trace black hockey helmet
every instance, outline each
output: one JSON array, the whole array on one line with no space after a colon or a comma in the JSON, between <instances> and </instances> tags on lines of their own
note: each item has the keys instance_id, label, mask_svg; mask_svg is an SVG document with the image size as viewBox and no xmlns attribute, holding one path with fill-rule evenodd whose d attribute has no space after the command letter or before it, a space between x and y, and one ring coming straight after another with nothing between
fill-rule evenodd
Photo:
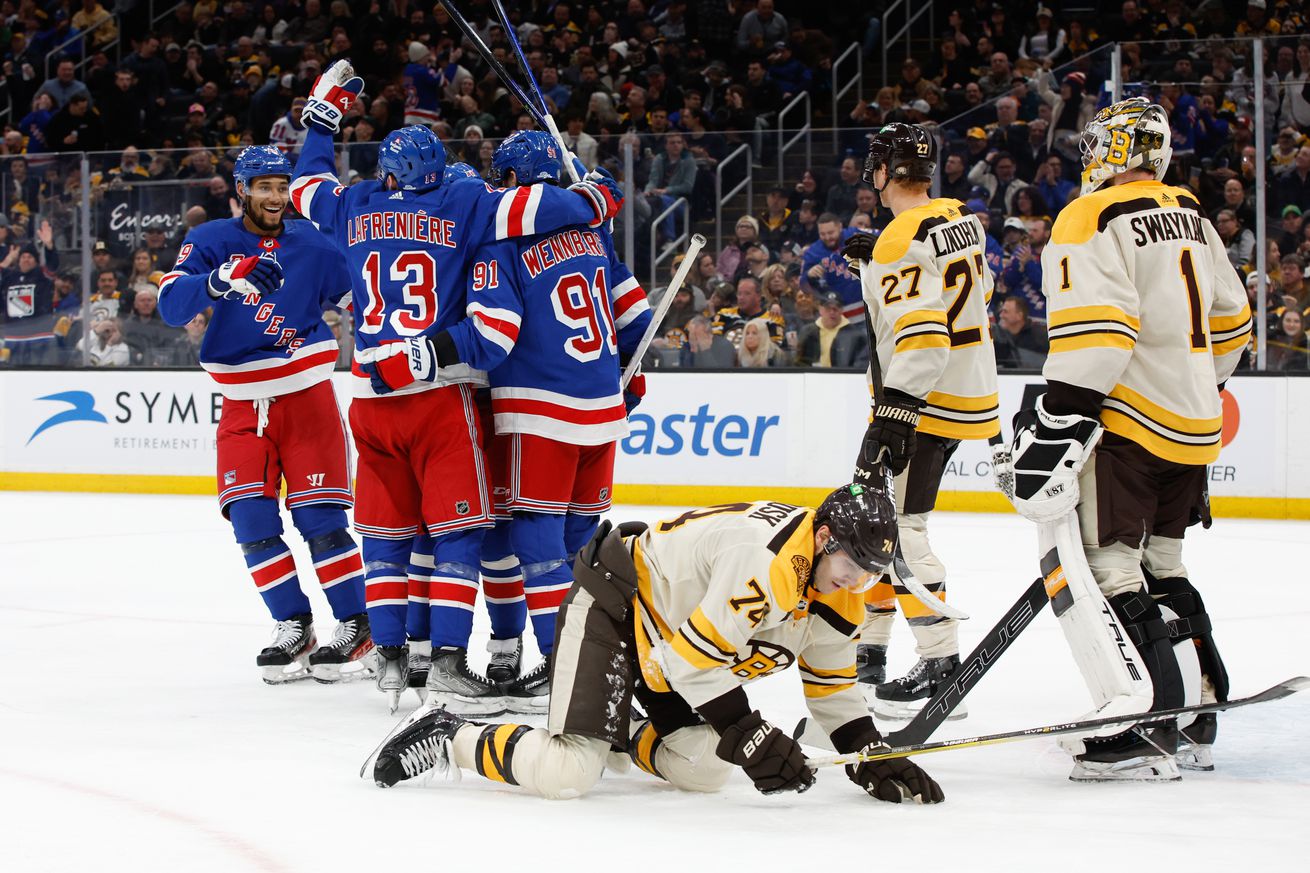
<instances>
[{"instance_id":1,"label":"black hockey helmet","mask_svg":"<svg viewBox=\"0 0 1310 873\"><path fill-rule=\"evenodd\" d=\"M814 524L816 528L826 525L832 536L830 543L834 543L862 569L879 576L891 562L898 538L897 517L895 505L885 492L858 484L850 484L837 489L828 495L817 509Z\"/></svg>"},{"instance_id":2,"label":"black hockey helmet","mask_svg":"<svg viewBox=\"0 0 1310 873\"><path fill-rule=\"evenodd\" d=\"M863 173L863 181L874 186L874 170L885 165L888 170L888 179L910 179L931 181L937 171L938 149L936 140L927 129L920 125L895 122L885 125L878 130L871 142Z\"/></svg>"}]
</instances>

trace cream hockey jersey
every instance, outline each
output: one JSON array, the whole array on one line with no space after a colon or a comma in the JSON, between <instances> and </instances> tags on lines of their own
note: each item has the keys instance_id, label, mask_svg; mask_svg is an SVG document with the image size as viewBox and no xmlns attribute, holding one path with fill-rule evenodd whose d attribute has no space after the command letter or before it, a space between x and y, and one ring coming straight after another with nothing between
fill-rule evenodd
<instances>
[{"instance_id":1,"label":"cream hockey jersey","mask_svg":"<svg viewBox=\"0 0 1310 873\"><path fill-rule=\"evenodd\" d=\"M634 621L639 663L645 681L653 691L675 691L695 708L736 689L741 684L798 664L808 709L828 733L868 714L866 700L856 684L856 640L864 615L863 595L843 590L821 596L809 585L814 551L814 509L773 502L743 502L693 510L654 525L635 539L633 554L639 575Z\"/></svg>"},{"instance_id":2,"label":"cream hockey jersey","mask_svg":"<svg viewBox=\"0 0 1310 873\"><path fill-rule=\"evenodd\" d=\"M1075 200L1060 213L1042 257L1043 291L1048 301L1050 353L1044 367L1045 378L1105 393L1100 418L1108 431L1135 442L1162 460L1191 465L1209 464L1219 457L1223 409L1217 387L1232 374L1251 333L1251 316L1244 285L1228 260L1223 242L1190 191L1147 180L1107 187Z\"/></svg>"},{"instance_id":3,"label":"cream hockey jersey","mask_svg":"<svg viewBox=\"0 0 1310 873\"><path fill-rule=\"evenodd\" d=\"M863 293L873 330L883 385L924 400L918 431L952 439L987 439L999 433L997 375L987 309L995 283L985 259L985 232L979 220L960 202L950 199L936 199L898 214L877 239L871 264L861 270Z\"/></svg>"}]
</instances>

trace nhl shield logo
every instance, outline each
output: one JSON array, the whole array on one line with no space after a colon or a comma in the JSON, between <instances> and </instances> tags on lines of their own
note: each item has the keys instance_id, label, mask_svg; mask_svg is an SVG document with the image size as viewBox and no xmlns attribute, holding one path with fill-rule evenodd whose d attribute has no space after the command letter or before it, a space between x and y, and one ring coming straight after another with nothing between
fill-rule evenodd
<instances>
[{"instance_id":1,"label":"nhl shield logo","mask_svg":"<svg viewBox=\"0 0 1310 873\"><path fill-rule=\"evenodd\" d=\"M466 500L460 500L456 502L455 507L456 513L461 516L469 514L470 508L470 503Z\"/></svg>"},{"instance_id":2,"label":"nhl shield logo","mask_svg":"<svg viewBox=\"0 0 1310 873\"><path fill-rule=\"evenodd\" d=\"M598 496L599 500L603 501L608 499L610 489L607 487L603 487L599 489Z\"/></svg>"}]
</instances>

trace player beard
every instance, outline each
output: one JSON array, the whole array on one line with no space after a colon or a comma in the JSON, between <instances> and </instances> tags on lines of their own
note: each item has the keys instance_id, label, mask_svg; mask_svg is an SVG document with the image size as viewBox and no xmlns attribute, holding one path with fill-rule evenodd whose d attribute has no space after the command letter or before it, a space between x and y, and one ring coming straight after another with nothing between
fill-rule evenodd
<instances>
[{"instance_id":1,"label":"player beard","mask_svg":"<svg viewBox=\"0 0 1310 873\"><path fill-rule=\"evenodd\" d=\"M285 207L274 223L270 224L263 220L262 210L257 210L254 206L251 198L247 197L243 205L243 212L253 225L268 234L275 234L281 232Z\"/></svg>"}]
</instances>

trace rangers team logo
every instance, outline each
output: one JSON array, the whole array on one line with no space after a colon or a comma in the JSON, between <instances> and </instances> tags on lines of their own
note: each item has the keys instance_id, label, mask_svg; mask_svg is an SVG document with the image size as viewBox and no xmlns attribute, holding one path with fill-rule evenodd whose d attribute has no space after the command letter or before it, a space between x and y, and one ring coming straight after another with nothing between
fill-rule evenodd
<instances>
[{"instance_id":1,"label":"rangers team logo","mask_svg":"<svg viewBox=\"0 0 1310 873\"><path fill-rule=\"evenodd\" d=\"M470 508L470 503L466 500L460 500L455 503L455 509L457 514L461 516L469 514Z\"/></svg>"},{"instance_id":2,"label":"rangers team logo","mask_svg":"<svg viewBox=\"0 0 1310 873\"><path fill-rule=\"evenodd\" d=\"M21 285L11 285L6 291L7 313L9 318L24 318L33 315L35 311L35 284L23 284Z\"/></svg>"},{"instance_id":3,"label":"rangers team logo","mask_svg":"<svg viewBox=\"0 0 1310 873\"><path fill-rule=\"evenodd\" d=\"M230 470L225 472L223 480L224 482L224 486L230 486L235 484L237 476L236 470Z\"/></svg>"}]
</instances>

